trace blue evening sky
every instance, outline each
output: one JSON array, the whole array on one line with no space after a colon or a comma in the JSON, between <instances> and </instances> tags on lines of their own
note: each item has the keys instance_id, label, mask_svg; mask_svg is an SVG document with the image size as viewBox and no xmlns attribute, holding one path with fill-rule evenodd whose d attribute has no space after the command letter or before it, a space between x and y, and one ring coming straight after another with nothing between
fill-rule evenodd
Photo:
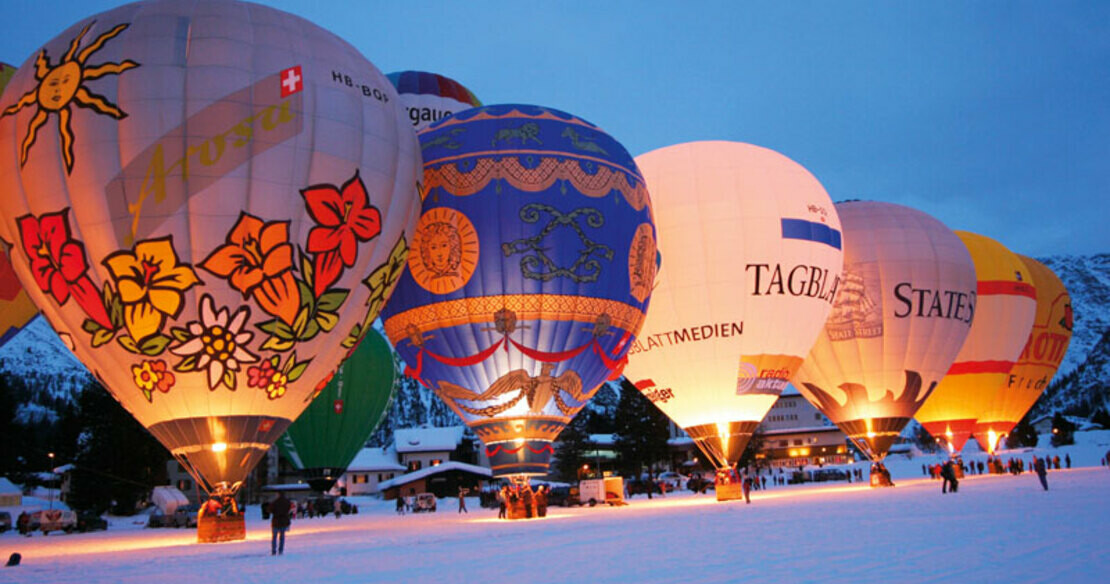
<instances>
[{"instance_id":1,"label":"blue evening sky","mask_svg":"<svg viewBox=\"0 0 1110 584\"><path fill-rule=\"evenodd\" d=\"M409 2L273 0L265 3L307 18L351 42L384 73L410 68L446 74L467 86L485 103L529 103L562 109L600 125L636 155L664 146L692 140L719 139L749 142L777 150L804 165L823 183L833 199L860 198L902 203L931 213L952 228L983 233L1026 255L1110 252L1110 19L1110 2L943 2L869 1L765 2L585 1L523 2L417 1ZM0 36L0 61L19 65L71 23L123 2L98 0L4 1L6 32Z\"/></svg>"}]
</instances>

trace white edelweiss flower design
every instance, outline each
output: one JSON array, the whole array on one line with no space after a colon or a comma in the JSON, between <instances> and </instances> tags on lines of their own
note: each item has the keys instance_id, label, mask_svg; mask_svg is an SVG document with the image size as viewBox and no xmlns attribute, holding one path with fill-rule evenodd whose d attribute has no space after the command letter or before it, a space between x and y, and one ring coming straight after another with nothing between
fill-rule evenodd
<instances>
[{"instance_id":1,"label":"white edelweiss flower design","mask_svg":"<svg viewBox=\"0 0 1110 584\"><path fill-rule=\"evenodd\" d=\"M178 346L170 349L171 353L182 357L197 356L196 371L207 368L209 388L213 390L220 384L226 371L238 371L241 363L249 363L257 361L258 357L245 349L245 345L254 337L252 332L242 330L250 315L249 307L243 306L229 319L229 310L225 307L217 311L210 295L204 295L201 300L201 320L189 323L187 328L192 338Z\"/></svg>"}]
</instances>

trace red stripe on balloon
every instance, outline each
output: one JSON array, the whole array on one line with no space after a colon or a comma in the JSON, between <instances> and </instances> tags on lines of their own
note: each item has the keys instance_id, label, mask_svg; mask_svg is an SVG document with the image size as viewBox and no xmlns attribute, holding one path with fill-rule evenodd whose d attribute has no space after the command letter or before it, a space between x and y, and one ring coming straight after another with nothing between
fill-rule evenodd
<instances>
[{"instance_id":1,"label":"red stripe on balloon","mask_svg":"<svg viewBox=\"0 0 1110 584\"><path fill-rule=\"evenodd\" d=\"M1012 361L969 361L965 362L954 363L948 371L948 374L956 374L995 373L1008 374L1015 363Z\"/></svg>"},{"instance_id":2,"label":"red stripe on balloon","mask_svg":"<svg viewBox=\"0 0 1110 584\"><path fill-rule=\"evenodd\" d=\"M1003 281L979 281L977 287L977 292L978 296L997 295L1024 296L1036 300L1035 288L1031 285L1025 282Z\"/></svg>"}]
</instances>

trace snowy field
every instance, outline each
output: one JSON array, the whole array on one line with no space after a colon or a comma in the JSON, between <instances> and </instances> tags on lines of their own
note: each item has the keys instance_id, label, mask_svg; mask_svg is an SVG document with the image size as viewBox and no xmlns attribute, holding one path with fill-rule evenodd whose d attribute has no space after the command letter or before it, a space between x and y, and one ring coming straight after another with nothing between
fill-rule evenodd
<instances>
[{"instance_id":1,"label":"snowy field","mask_svg":"<svg viewBox=\"0 0 1110 584\"><path fill-rule=\"evenodd\" d=\"M1099 466L1110 432L1086 432L1081 447L1037 452L1070 453L1076 468L1049 472L1049 492L1042 490L1034 474L968 477L961 482L959 494L941 495L939 482L921 478L920 466L932 458L901 459L890 464L898 487L876 490L854 483L781 487L753 493L752 503L717 503L711 495L675 494L649 501L639 496L624 508L553 508L545 520L507 522L496 520L496 510L479 509L473 499L469 515L457 515L455 500L441 500L438 514L395 516L392 503L353 497L360 507L359 515L294 521L284 556L270 557L268 523L261 521L257 507L248 508L248 539L242 542L200 545L192 530L148 530L120 517L108 532L24 538L9 532L0 537L0 561L16 550L24 555L22 566L0 569L0 582L118 582L142 584L176 582L568 582L908 582L1108 582L1110 571L1110 470Z\"/></svg>"}]
</instances>

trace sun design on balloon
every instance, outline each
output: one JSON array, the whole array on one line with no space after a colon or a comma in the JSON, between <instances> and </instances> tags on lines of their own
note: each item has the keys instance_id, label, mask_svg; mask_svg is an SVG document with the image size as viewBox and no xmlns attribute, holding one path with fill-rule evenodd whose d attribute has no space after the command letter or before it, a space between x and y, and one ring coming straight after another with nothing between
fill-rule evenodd
<instances>
[{"instance_id":1,"label":"sun design on balloon","mask_svg":"<svg viewBox=\"0 0 1110 584\"><path fill-rule=\"evenodd\" d=\"M16 114L23 109L37 104L37 111L29 123L27 133L21 144L20 155L21 168L26 162L30 148L35 143L39 129L45 124L51 113L57 113L62 147L62 154L68 173L72 172L74 161L73 147L74 137L70 127L71 104L94 110L98 113L111 116L118 120L127 117L126 113L105 98L88 90L82 83L111 74L119 74L140 65L128 59L120 63L106 63L94 66L87 66L88 58L110 40L127 28L130 24L120 24L96 38L93 42L79 51L81 40L95 21L86 25L72 41L66 54L56 66L52 66L44 48L36 59L35 79L40 83L20 98L18 102L4 110L0 117Z\"/></svg>"}]
</instances>

